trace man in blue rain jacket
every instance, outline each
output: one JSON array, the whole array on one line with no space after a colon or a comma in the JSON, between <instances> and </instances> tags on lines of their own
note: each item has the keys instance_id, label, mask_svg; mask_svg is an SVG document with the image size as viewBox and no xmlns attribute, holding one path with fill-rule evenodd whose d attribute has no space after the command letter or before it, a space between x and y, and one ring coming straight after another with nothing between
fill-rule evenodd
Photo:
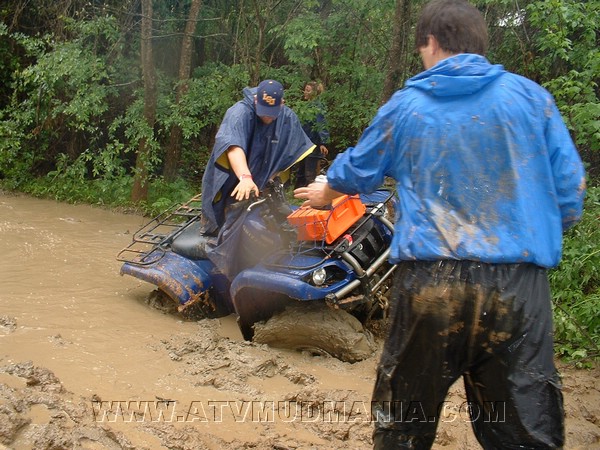
<instances>
[{"instance_id":1,"label":"man in blue rain jacket","mask_svg":"<svg viewBox=\"0 0 600 450\"><path fill-rule=\"evenodd\" d=\"M391 326L380 362L373 396L374 446L379 449L396 448L418 449L431 448L449 387L463 376L474 430L484 449L525 448L560 448L564 441L563 412L559 378L553 361L552 316L547 270L560 262L563 232L581 218L586 179L582 163L551 95L536 83L488 62L484 56L487 46L487 25L478 10L464 0L435 0L424 6L416 30L416 45L426 70L414 77L381 108L355 147L337 156L327 173L328 184L315 183L294 192L313 206L322 205L341 194L372 193L388 176L395 179L400 202L390 261L400 264L395 276L392 299Z\"/></svg>"}]
</instances>

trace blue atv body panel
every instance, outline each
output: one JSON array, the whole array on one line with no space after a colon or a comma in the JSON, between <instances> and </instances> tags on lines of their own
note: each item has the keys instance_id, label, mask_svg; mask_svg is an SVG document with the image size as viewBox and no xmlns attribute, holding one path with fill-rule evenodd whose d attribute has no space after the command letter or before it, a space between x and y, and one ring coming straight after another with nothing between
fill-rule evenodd
<instances>
[{"instance_id":1,"label":"blue atv body panel","mask_svg":"<svg viewBox=\"0 0 600 450\"><path fill-rule=\"evenodd\" d=\"M272 255L278 257L275 265L274 258L269 258L270 262L264 263L252 268L243 271L233 280L230 291L233 299L237 299L237 295L242 289L250 287L283 294L290 298L301 301L322 300L330 293L335 292L350 281L357 277L348 266L339 260L325 260L321 257L307 257ZM331 270L334 266L337 270L338 276L335 283L322 286L316 286L310 283L310 277L315 269L320 268Z\"/></svg>"},{"instance_id":2,"label":"blue atv body panel","mask_svg":"<svg viewBox=\"0 0 600 450\"><path fill-rule=\"evenodd\" d=\"M219 291L219 296L223 301L227 310L233 313L233 307L228 294L228 283L222 285L225 281L215 269L213 264L208 260L191 260L168 250L160 259L149 265L138 265L125 262L121 268L121 274L126 274L155 285L182 306L193 303L208 290L213 288Z\"/></svg>"}]
</instances>

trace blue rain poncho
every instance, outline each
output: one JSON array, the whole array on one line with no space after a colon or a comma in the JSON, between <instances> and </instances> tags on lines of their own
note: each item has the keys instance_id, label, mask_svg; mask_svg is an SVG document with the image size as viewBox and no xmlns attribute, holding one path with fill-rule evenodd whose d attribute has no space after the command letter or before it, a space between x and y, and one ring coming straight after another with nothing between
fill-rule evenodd
<instances>
[{"instance_id":1,"label":"blue rain poncho","mask_svg":"<svg viewBox=\"0 0 600 450\"><path fill-rule=\"evenodd\" d=\"M554 267L560 261L563 231L580 219L586 185L583 165L551 95L537 84L523 77L507 72L501 65L491 65L482 55L462 54L444 60L407 81L405 88L397 92L379 111L356 145L338 156L326 174L333 189L349 194L372 192L383 183L385 176L395 178L400 202L391 253L391 261L453 259L481 261L491 263L533 263L543 267Z\"/></svg>"},{"instance_id":2,"label":"blue rain poncho","mask_svg":"<svg viewBox=\"0 0 600 450\"><path fill-rule=\"evenodd\" d=\"M228 109L217 133L212 153L203 177L202 188L202 216L204 232L215 233L225 222L224 207L234 201L229 196L239 181L229 166L226 152L232 146L239 146L244 150L254 182L261 191L268 180L276 174L287 170L295 163L312 152L314 145L304 132L297 116L289 107L283 106L277 120L268 125L263 124L256 114L254 102L255 88L244 88L244 98Z\"/></svg>"},{"instance_id":3,"label":"blue rain poncho","mask_svg":"<svg viewBox=\"0 0 600 450\"><path fill-rule=\"evenodd\" d=\"M236 202L231 193L239 181L229 164L226 151L232 146L239 146L244 150L249 168L255 183L261 192L268 182L276 175L288 172L290 167L312 152L314 145L306 135L296 114L289 107L283 106L276 120L270 124L264 124L256 114L254 99L256 88L247 88L243 90L244 98L228 109L216 136L213 151L203 177L202 198L202 225L204 234L217 234L216 245L207 252L208 257L222 273L231 279L251 263L238 254L243 247L243 225L248 213L244 202ZM251 262L258 260L265 255L254 254Z\"/></svg>"}]
</instances>

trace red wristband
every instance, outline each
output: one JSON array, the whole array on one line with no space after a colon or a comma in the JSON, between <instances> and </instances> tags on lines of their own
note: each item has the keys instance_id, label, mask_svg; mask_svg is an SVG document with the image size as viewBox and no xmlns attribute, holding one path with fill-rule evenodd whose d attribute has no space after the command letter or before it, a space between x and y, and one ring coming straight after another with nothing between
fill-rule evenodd
<instances>
[{"instance_id":1,"label":"red wristband","mask_svg":"<svg viewBox=\"0 0 600 450\"><path fill-rule=\"evenodd\" d=\"M252 179L252 175L250 174L244 174L240 175L239 179L242 180L247 179L249 179L247 178Z\"/></svg>"}]
</instances>

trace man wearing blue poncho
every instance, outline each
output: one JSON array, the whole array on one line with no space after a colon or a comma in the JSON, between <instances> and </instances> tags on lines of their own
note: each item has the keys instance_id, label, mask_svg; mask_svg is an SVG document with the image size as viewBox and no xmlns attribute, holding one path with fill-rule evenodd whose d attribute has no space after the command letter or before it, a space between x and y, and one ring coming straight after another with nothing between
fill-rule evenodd
<instances>
[{"instance_id":1,"label":"man wearing blue poncho","mask_svg":"<svg viewBox=\"0 0 600 450\"><path fill-rule=\"evenodd\" d=\"M536 83L492 64L483 56L487 47L487 27L479 10L464 0L433 0L424 7L416 28L416 42L425 70L411 79L379 111L356 145L338 156L327 172L328 183L315 183L295 191L312 206L323 205L340 194L372 193L387 176L395 179L400 202L390 260L399 264L394 281L390 330L380 360L373 396L374 444L375 449L429 449L434 443L437 425L446 408L445 398L449 388L458 378L463 377L474 433L484 449L560 449L564 442L564 421L560 380L553 361L552 314L547 269L560 263L563 232L581 218L585 188L583 164L551 95Z\"/></svg>"},{"instance_id":2,"label":"man wearing blue poncho","mask_svg":"<svg viewBox=\"0 0 600 450\"><path fill-rule=\"evenodd\" d=\"M205 234L213 235L218 233L217 247L208 252L208 256L223 272L231 277L237 272L235 251L238 245L240 226L243 221L245 209L234 207L237 202L250 198L251 193L258 195L268 181L278 174L289 170L291 166L311 153L314 146L304 132L296 114L284 104L284 90L282 85L274 80L265 80L255 88L244 88L244 98L228 109L217 133L212 153L203 177L202 188L202 227Z\"/></svg>"}]
</instances>

